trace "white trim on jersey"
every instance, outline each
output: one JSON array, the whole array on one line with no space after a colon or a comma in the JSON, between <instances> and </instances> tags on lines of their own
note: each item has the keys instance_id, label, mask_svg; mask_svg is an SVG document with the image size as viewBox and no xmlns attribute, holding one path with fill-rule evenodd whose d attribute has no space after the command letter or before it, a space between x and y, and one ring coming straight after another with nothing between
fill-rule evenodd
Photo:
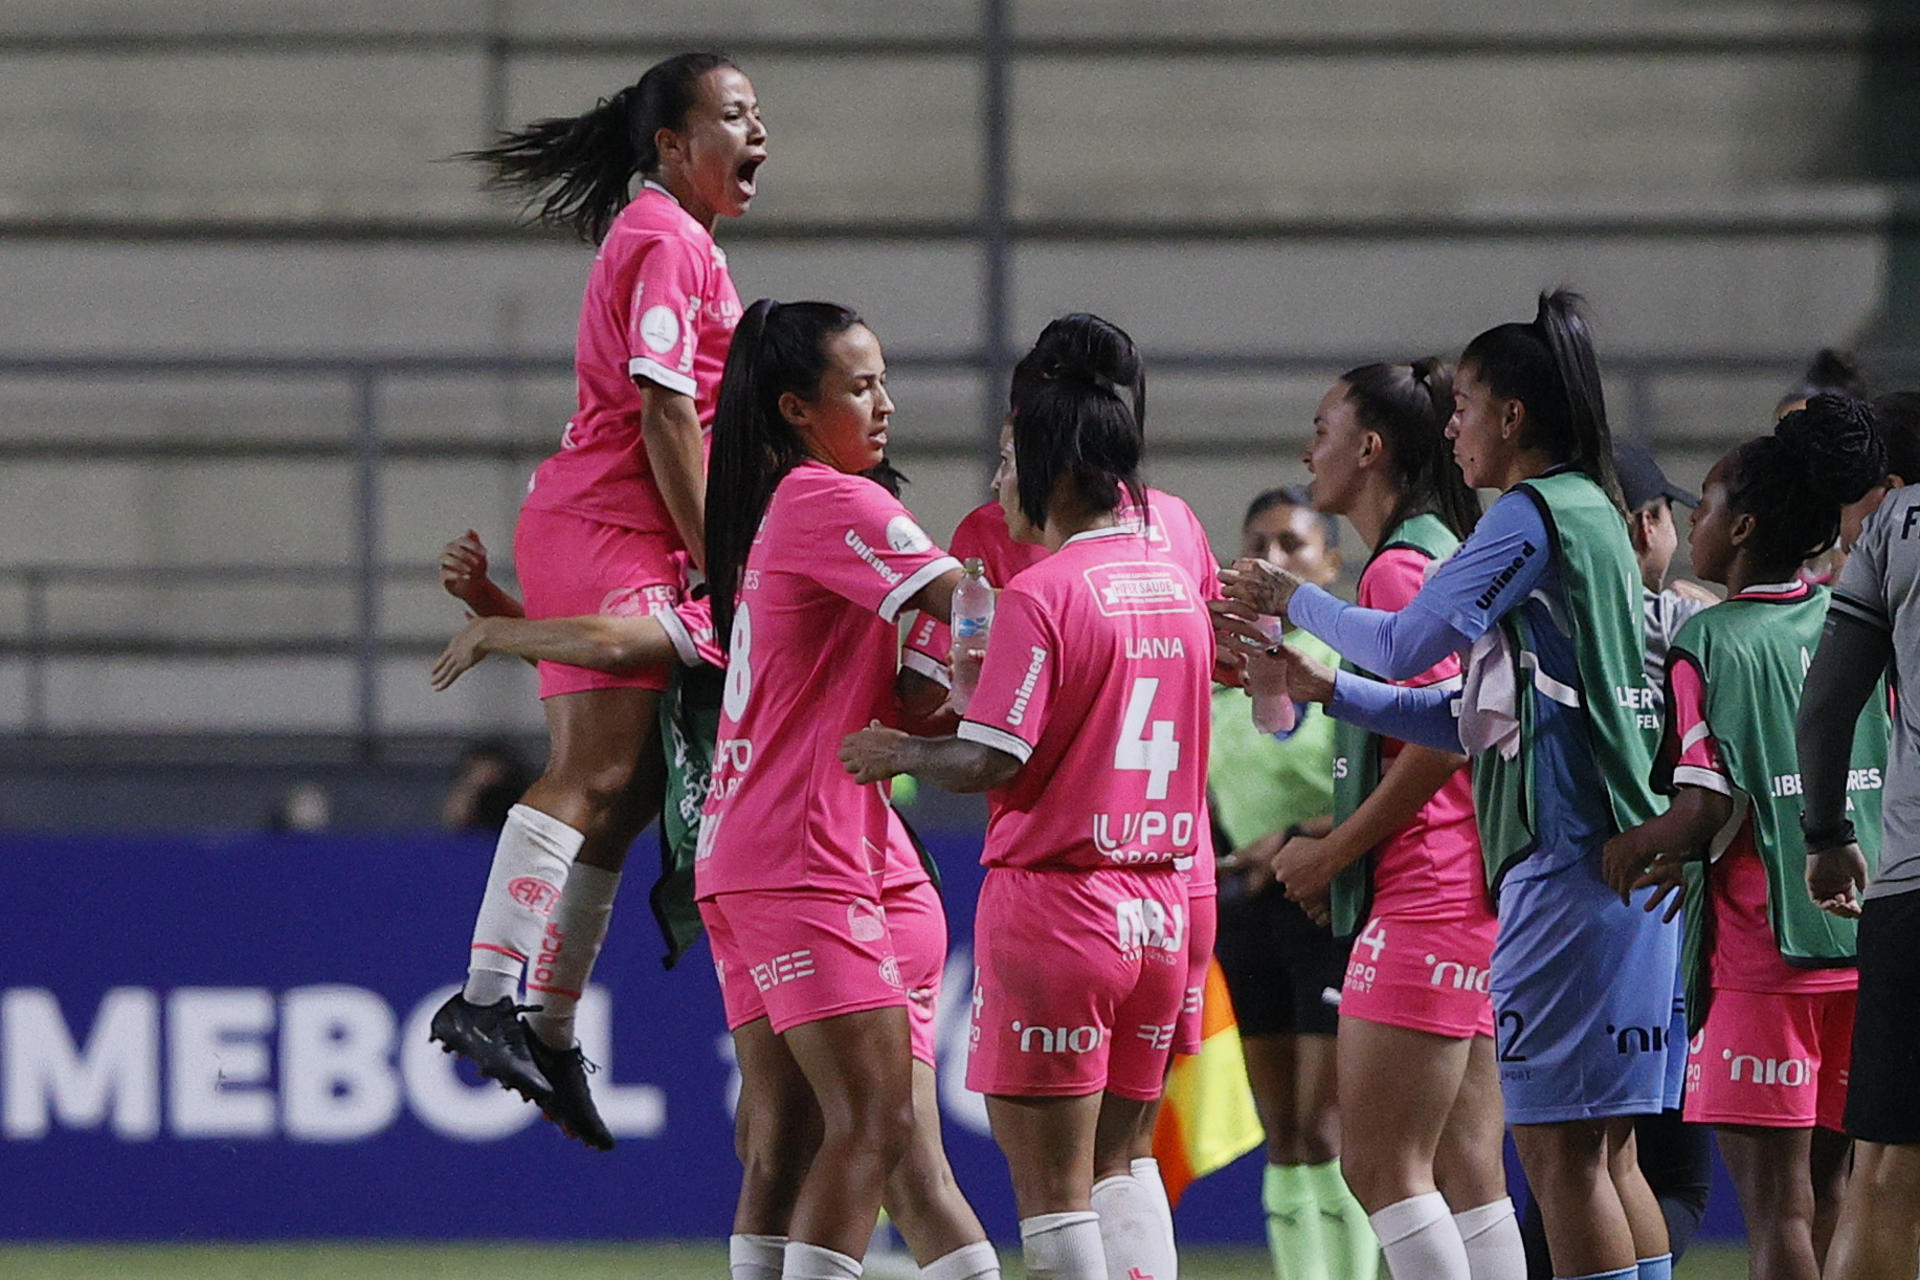
<instances>
[{"instance_id":1,"label":"white trim on jersey","mask_svg":"<svg viewBox=\"0 0 1920 1280\"><path fill-rule=\"evenodd\" d=\"M629 377L637 381L643 378L660 386L667 390L691 397L696 396L698 388L694 377L672 370L643 355L630 358L628 367Z\"/></svg>"},{"instance_id":2,"label":"white trim on jersey","mask_svg":"<svg viewBox=\"0 0 1920 1280\"><path fill-rule=\"evenodd\" d=\"M1086 541L1114 537L1142 537L1142 530L1124 525L1091 529L1071 536L1062 543L1062 547Z\"/></svg>"},{"instance_id":3,"label":"white trim on jersey","mask_svg":"<svg viewBox=\"0 0 1920 1280\"><path fill-rule=\"evenodd\" d=\"M947 666L928 655L914 650L907 650L902 653L901 664L903 669L914 672L936 683L944 688L951 688L951 677Z\"/></svg>"},{"instance_id":4,"label":"white trim on jersey","mask_svg":"<svg viewBox=\"0 0 1920 1280\"><path fill-rule=\"evenodd\" d=\"M1681 755L1685 753L1702 740L1710 736L1711 731L1708 725L1703 721L1691 727L1682 738L1680 746Z\"/></svg>"},{"instance_id":5,"label":"white trim on jersey","mask_svg":"<svg viewBox=\"0 0 1920 1280\"><path fill-rule=\"evenodd\" d=\"M962 566L958 560L949 555L937 558L905 578L890 591L880 604L876 611L884 622L895 623L899 613L920 589L947 572L960 570Z\"/></svg>"},{"instance_id":6,"label":"white trim on jersey","mask_svg":"<svg viewBox=\"0 0 1920 1280\"><path fill-rule=\"evenodd\" d=\"M1732 797L1733 793L1729 780L1723 775L1712 770L1692 765L1677 765L1673 771L1672 780L1675 785L1691 785Z\"/></svg>"},{"instance_id":7,"label":"white trim on jersey","mask_svg":"<svg viewBox=\"0 0 1920 1280\"><path fill-rule=\"evenodd\" d=\"M956 737L983 745L1014 757L1024 764L1030 759L1034 747L1016 735L996 727L969 720L962 720L956 730Z\"/></svg>"},{"instance_id":8,"label":"white trim on jersey","mask_svg":"<svg viewBox=\"0 0 1920 1280\"><path fill-rule=\"evenodd\" d=\"M673 608L659 607L652 612L652 616L660 623L682 664L689 667L701 666L702 660L691 634L685 623Z\"/></svg>"}]
</instances>

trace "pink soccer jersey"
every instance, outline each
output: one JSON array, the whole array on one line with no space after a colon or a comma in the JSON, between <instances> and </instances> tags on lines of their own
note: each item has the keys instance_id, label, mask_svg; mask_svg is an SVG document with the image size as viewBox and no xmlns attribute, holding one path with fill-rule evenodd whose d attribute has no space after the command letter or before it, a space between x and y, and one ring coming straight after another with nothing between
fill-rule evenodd
<instances>
[{"instance_id":1,"label":"pink soccer jersey","mask_svg":"<svg viewBox=\"0 0 1920 1280\"><path fill-rule=\"evenodd\" d=\"M1021 571L1044 558L1047 553L1041 545L1015 542L1007 530L1004 513L996 500L981 505L964 517L956 528L948 550L957 559L980 558L984 564L987 582L994 587L1003 586ZM950 683L947 664L951 646L951 634L948 626L930 615L919 614L910 626L903 645L902 666L947 687Z\"/></svg>"},{"instance_id":2,"label":"pink soccer jersey","mask_svg":"<svg viewBox=\"0 0 1920 1280\"><path fill-rule=\"evenodd\" d=\"M1494 912L1485 884L1469 771L1464 767L1453 774L1418 811L1411 822L1381 843L1375 854L1373 915L1406 919L1490 921ZM1390 611L1404 609L1422 587L1429 557L1414 548L1392 547L1373 558L1361 575L1356 596L1361 607ZM1401 683L1412 688L1459 681L1460 659L1450 654L1429 670ZM1401 744L1389 739L1383 745L1383 771L1400 750Z\"/></svg>"},{"instance_id":3,"label":"pink soccer jersey","mask_svg":"<svg viewBox=\"0 0 1920 1280\"><path fill-rule=\"evenodd\" d=\"M561 449L538 467L525 505L541 509L568 511L607 523L639 529L668 531L678 546L678 534L651 475L641 431L642 400L639 384L652 384L693 397L701 424L711 423L727 352L742 311L723 253L706 230L661 187L649 182L617 218L595 258L582 302L576 345L577 409L563 435Z\"/></svg>"},{"instance_id":4,"label":"pink soccer jersey","mask_svg":"<svg viewBox=\"0 0 1920 1280\"><path fill-rule=\"evenodd\" d=\"M843 737L875 720L893 719L899 613L920 589L959 564L929 540L903 506L875 482L810 461L792 470L777 487L745 564L732 632L714 771L696 856L696 896L805 886L873 897L881 884L889 839L887 801L880 788L858 786L837 761Z\"/></svg>"},{"instance_id":5,"label":"pink soccer jersey","mask_svg":"<svg viewBox=\"0 0 1920 1280\"><path fill-rule=\"evenodd\" d=\"M1201 848L1213 654L1212 630L1198 587L1184 571L1152 556L1137 532L1116 527L1076 535L1047 559L1020 574L1002 590L980 682L958 736L1012 754L1025 765L1009 784L989 793L990 814L983 862L990 866L1081 870L1156 866L1190 858Z\"/></svg>"},{"instance_id":6,"label":"pink soccer jersey","mask_svg":"<svg viewBox=\"0 0 1920 1280\"><path fill-rule=\"evenodd\" d=\"M685 598L671 607L657 607L651 612L666 632L681 663L686 666L708 665L725 669L728 655L715 634L710 599L702 598Z\"/></svg>"}]
</instances>

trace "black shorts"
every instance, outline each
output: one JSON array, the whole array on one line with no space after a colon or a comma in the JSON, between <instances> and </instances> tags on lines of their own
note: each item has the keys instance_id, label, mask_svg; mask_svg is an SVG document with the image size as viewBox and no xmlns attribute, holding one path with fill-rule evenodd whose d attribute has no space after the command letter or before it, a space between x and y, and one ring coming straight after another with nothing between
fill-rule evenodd
<instances>
[{"instance_id":1,"label":"black shorts","mask_svg":"<svg viewBox=\"0 0 1920 1280\"><path fill-rule=\"evenodd\" d=\"M1859 987L1845 1123L1846 1132L1856 1139L1885 1144L1920 1144L1920 1050L1920 889L1866 901L1858 935Z\"/></svg>"},{"instance_id":2,"label":"black shorts","mask_svg":"<svg viewBox=\"0 0 1920 1280\"><path fill-rule=\"evenodd\" d=\"M1310 1034L1334 1035L1337 1030L1339 998L1351 942L1335 940L1327 929L1317 925L1274 884L1252 896L1234 895L1230 878L1222 877L1216 948L1241 1035Z\"/></svg>"}]
</instances>

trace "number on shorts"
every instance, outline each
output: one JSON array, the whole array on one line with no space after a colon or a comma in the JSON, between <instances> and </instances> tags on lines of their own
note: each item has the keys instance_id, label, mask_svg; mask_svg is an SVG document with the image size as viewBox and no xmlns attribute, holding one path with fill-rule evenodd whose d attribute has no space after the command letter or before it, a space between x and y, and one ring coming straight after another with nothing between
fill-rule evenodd
<instances>
[{"instance_id":1,"label":"number on shorts","mask_svg":"<svg viewBox=\"0 0 1920 1280\"><path fill-rule=\"evenodd\" d=\"M729 645L729 656L723 696L723 711L736 725L741 722L745 712L752 685L751 662L752 628L749 609L744 601L738 605L735 613Z\"/></svg>"},{"instance_id":2,"label":"number on shorts","mask_svg":"<svg viewBox=\"0 0 1920 1280\"><path fill-rule=\"evenodd\" d=\"M1515 1047L1524 1030L1524 1019L1518 1011L1509 1010L1500 1014L1497 1021L1500 1029L1504 1034L1511 1023L1511 1034L1506 1036L1499 1049L1498 1060L1502 1062L1526 1062L1528 1056L1514 1052Z\"/></svg>"},{"instance_id":3,"label":"number on shorts","mask_svg":"<svg viewBox=\"0 0 1920 1280\"><path fill-rule=\"evenodd\" d=\"M1148 772L1146 799L1161 800L1167 798L1171 776L1180 764L1180 749L1173 720L1154 720L1149 728L1149 717L1160 680L1156 677L1137 677L1132 686L1124 715L1120 740L1116 747L1114 767L1118 770L1137 770Z\"/></svg>"},{"instance_id":4,"label":"number on shorts","mask_svg":"<svg viewBox=\"0 0 1920 1280\"><path fill-rule=\"evenodd\" d=\"M1372 960L1377 964L1388 940L1386 929L1383 921L1376 918L1370 920L1357 938L1354 945L1368 947L1372 953Z\"/></svg>"}]
</instances>

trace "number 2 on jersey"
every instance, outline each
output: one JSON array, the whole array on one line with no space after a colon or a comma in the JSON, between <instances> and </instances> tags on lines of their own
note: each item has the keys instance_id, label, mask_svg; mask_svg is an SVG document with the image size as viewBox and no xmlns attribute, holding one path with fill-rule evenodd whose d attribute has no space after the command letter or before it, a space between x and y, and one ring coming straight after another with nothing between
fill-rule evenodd
<instances>
[{"instance_id":1,"label":"number 2 on jersey","mask_svg":"<svg viewBox=\"0 0 1920 1280\"><path fill-rule=\"evenodd\" d=\"M1175 735L1175 721L1168 720L1148 721L1160 681L1159 677L1136 677L1130 691L1124 715L1120 739L1116 747L1114 765L1117 770L1137 770L1148 772L1146 799L1162 800L1168 797L1170 778L1179 766L1181 751Z\"/></svg>"}]
</instances>

